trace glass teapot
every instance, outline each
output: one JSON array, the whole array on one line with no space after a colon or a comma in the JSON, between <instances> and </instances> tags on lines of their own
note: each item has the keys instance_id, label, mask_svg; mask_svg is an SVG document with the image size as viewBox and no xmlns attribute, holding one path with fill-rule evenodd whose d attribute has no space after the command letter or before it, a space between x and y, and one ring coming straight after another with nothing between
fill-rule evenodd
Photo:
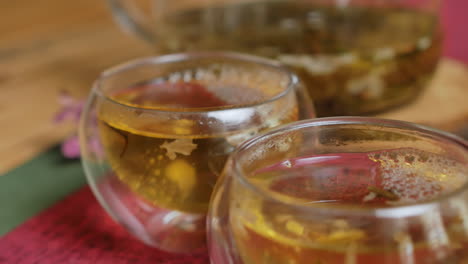
<instances>
[{"instance_id":1,"label":"glass teapot","mask_svg":"<svg viewBox=\"0 0 468 264\"><path fill-rule=\"evenodd\" d=\"M171 0L108 0L112 11L117 20L123 27L150 42L162 53L202 50L230 50L258 55L276 59L293 68L301 78L312 98L319 116L344 115L358 115L378 112L407 102L416 97L433 74L440 56L441 34L439 18L440 0Z\"/></svg>"}]
</instances>

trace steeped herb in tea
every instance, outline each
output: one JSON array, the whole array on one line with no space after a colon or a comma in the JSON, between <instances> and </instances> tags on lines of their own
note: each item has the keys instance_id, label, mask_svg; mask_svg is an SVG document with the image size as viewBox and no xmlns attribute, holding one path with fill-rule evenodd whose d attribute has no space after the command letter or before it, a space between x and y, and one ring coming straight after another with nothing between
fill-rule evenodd
<instances>
[{"instance_id":1,"label":"steeped herb in tea","mask_svg":"<svg viewBox=\"0 0 468 264\"><path fill-rule=\"evenodd\" d=\"M184 10L177 13L170 12L156 21L158 33L163 41L157 43L165 53L184 50L235 50L277 59L290 66L300 75L314 101L319 116L342 115L353 115L377 111L406 102L416 96L434 72L440 53L441 39L438 19L435 15L416 10L393 7L343 7L321 6L303 1L252 1L252 2Z\"/></svg>"}]
</instances>

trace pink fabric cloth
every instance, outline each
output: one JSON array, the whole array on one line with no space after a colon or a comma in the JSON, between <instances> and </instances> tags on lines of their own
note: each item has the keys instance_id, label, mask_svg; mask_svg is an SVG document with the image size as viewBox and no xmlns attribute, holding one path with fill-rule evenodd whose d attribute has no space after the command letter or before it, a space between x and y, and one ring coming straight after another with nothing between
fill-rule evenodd
<instances>
[{"instance_id":1,"label":"pink fabric cloth","mask_svg":"<svg viewBox=\"0 0 468 264\"><path fill-rule=\"evenodd\" d=\"M445 0L443 6L442 14L443 18L445 36L444 51L444 55L448 57L453 58L468 64L468 0Z\"/></svg>"},{"instance_id":2,"label":"pink fabric cloth","mask_svg":"<svg viewBox=\"0 0 468 264\"><path fill-rule=\"evenodd\" d=\"M96 201L89 188L86 187L26 222L0 239L0 263L14 263L19 264L44 263L57 264L61 263L74 264L88 263L101 264L128 264L132 263L145 264L205 264L209 263L206 252L190 255L177 255L168 253L146 246L132 237L109 217Z\"/></svg>"}]
</instances>

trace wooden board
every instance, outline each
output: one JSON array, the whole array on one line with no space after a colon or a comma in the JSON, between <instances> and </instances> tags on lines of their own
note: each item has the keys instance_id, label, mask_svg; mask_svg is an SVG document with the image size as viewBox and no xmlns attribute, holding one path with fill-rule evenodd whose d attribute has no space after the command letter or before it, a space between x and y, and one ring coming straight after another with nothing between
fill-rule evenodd
<instances>
[{"instance_id":1,"label":"wooden board","mask_svg":"<svg viewBox=\"0 0 468 264\"><path fill-rule=\"evenodd\" d=\"M74 1L52 0L41 0L35 1L20 0L3 2L0 20L0 84L0 120L3 125L0 131L0 174L20 164L74 132L74 126L56 126L50 121L60 107L57 101L57 96L60 91L65 90L78 97L85 97L98 74L108 67L132 58L153 55L153 50L142 42L121 32L113 22L103 1L86 0ZM452 131L461 131L464 124L468 123L468 103L466 103L468 91L468 69L461 64L450 60L444 60L441 64L433 84L414 102L406 106L381 115L383 117L404 120L431 125L435 127Z\"/></svg>"},{"instance_id":2,"label":"wooden board","mask_svg":"<svg viewBox=\"0 0 468 264\"><path fill-rule=\"evenodd\" d=\"M17 166L53 145L74 132L75 127L71 125L58 126L52 123L53 116L60 108L57 98L60 91L66 90L78 98L84 98L90 90L92 83L104 69L132 58L151 55L153 51L142 42L121 32L113 22L104 1L84 0L77 1L45 0L31 1L20 0L2 2L0 21L0 80L0 120L3 125L0 131L0 175L8 170Z\"/></svg>"},{"instance_id":3,"label":"wooden board","mask_svg":"<svg viewBox=\"0 0 468 264\"><path fill-rule=\"evenodd\" d=\"M421 95L412 102L408 104L378 116L384 118L397 119L427 125L459 134L467 138L468 134L465 130L468 123L468 69L465 65L453 60L444 59L440 64L435 76L431 83Z\"/></svg>"}]
</instances>

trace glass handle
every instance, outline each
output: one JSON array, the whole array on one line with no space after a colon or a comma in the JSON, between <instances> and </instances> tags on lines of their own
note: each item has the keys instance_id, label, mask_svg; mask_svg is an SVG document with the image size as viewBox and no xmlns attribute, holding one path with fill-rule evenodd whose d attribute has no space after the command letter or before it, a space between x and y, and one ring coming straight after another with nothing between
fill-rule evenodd
<instances>
[{"instance_id":1,"label":"glass handle","mask_svg":"<svg viewBox=\"0 0 468 264\"><path fill-rule=\"evenodd\" d=\"M151 43L154 43L156 39L155 36L149 26L148 19L144 15L141 9L131 0L107 0L108 3L113 14L114 19L121 25L123 29L139 36L143 38Z\"/></svg>"}]
</instances>

